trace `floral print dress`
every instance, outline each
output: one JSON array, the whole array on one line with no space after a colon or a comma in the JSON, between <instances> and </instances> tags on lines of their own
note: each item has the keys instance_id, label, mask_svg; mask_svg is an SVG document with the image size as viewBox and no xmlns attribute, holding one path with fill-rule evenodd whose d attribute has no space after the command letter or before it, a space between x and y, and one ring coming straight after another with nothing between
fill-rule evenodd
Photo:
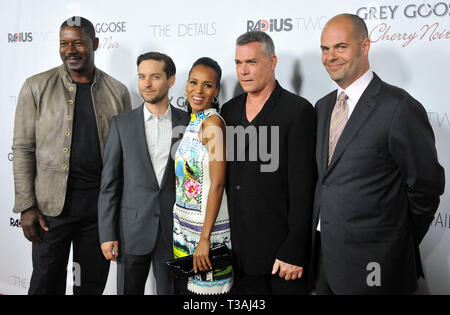
<instances>
[{"instance_id":1,"label":"floral print dress","mask_svg":"<svg viewBox=\"0 0 450 315\"><path fill-rule=\"evenodd\" d=\"M219 115L215 109L209 109L191 115L191 118L175 156L176 196L176 202L174 206L174 257L179 258L193 254L199 241L204 221L210 185L209 164L209 153L199 138L199 133L203 120L213 115ZM214 270L191 277L188 281L188 290L197 294L222 294L230 291L232 284L232 266L222 270ZM226 204L226 197L224 192L221 206L214 226L210 236L211 246L214 247L221 244L226 244L231 250L230 230L228 212Z\"/></svg>"}]
</instances>

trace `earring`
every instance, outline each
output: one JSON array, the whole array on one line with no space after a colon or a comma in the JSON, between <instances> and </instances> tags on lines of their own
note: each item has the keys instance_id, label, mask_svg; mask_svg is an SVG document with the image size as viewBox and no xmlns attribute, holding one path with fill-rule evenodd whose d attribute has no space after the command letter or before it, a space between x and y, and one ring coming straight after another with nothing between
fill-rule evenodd
<instances>
[{"instance_id":1,"label":"earring","mask_svg":"<svg viewBox=\"0 0 450 315\"><path fill-rule=\"evenodd\" d=\"M214 103L216 103L216 105L219 101L217 97L214 97L213 102Z\"/></svg>"}]
</instances>

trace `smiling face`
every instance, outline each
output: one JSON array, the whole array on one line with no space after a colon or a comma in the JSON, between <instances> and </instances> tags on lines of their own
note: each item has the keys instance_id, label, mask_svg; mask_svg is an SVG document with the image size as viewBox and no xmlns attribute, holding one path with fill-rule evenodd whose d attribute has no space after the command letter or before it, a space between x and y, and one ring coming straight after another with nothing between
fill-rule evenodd
<instances>
[{"instance_id":1,"label":"smiling face","mask_svg":"<svg viewBox=\"0 0 450 315\"><path fill-rule=\"evenodd\" d=\"M268 55L262 42L251 42L244 45L237 45L235 56L236 70L237 76L244 91L248 93L257 93L263 90L275 80L275 76L274 72L277 61L276 55Z\"/></svg>"},{"instance_id":2,"label":"smiling face","mask_svg":"<svg viewBox=\"0 0 450 315\"><path fill-rule=\"evenodd\" d=\"M354 33L353 26L350 20L344 17L339 17L329 22L325 27L322 33L321 39L322 61L325 68L332 78L341 88L345 89L365 73L369 68L368 54L370 46L370 38L360 39Z\"/></svg>"},{"instance_id":3,"label":"smiling face","mask_svg":"<svg viewBox=\"0 0 450 315\"><path fill-rule=\"evenodd\" d=\"M163 69L164 69L164 61L160 61L148 59L141 62L138 67L138 85L140 94L145 101L146 102L152 104L160 104L163 100L165 104L166 98L168 101L168 92L170 87L172 87L175 82L175 74L169 78L167 78L166 74Z\"/></svg>"},{"instance_id":4,"label":"smiling face","mask_svg":"<svg viewBox=\"0 0 450 315\"><path fill-rule=\"evenodd\" d=\"M197 65L191 70L188 81L186 87L187 99L192 108L192 112L195 113L206 109L211 108L211 104L214 98L217 97L219 92L217 80L217 75L214 69L203 65Z\"/></svg>"},{"instance_id":5,"label":"smiling face","mask_svg":"<svg viewBox=\"0 0 450 315\"><path fill-rule=\"evenodd\" d=\"M95 51L98 47L98 38L93 39L86 35L83 29L78 27L62 27L60 31L60 56L67 69L69 72L84 73L93 70L94 66L94 57Z\"/></svg>"}]
</instances>

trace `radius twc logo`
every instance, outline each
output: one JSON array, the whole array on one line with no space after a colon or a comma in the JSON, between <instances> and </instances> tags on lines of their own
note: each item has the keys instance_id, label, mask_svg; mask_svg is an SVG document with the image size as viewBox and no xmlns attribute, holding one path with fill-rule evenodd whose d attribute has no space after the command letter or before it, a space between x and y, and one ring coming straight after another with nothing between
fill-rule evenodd
<instances>
[{"instance_id":1,"label":"radius twc logo","mask_svg":"<svg viewBox=\"0 0 450 315\"><path fill-rule=\"evenodd\" d=\"M326 16L304 16L302 17L294 17L272 18L250 19L246 20L246 27L247 31L277 32L314 32L320 30L322 30L328 19Z\"/></svg>"},{"instance_id":2,"label":"radius twc logo","mask_svg":"<svg viewBox=\"0 0 450 315\"><path fill-rule=\"evenodd\" d=\"M31 32L22 32L18 33L8 33L8 43L19 43L32 42L33 40L33 33Z\"/></svg>"},{"instance_id":3,"label":"radius twc logo","mask_svg":"<svg viewBox=\"0 0 450 315\"><path fill-rule=\"evenodd\" d=\"M251 31L274 32L290 32L295 27L292 23L292 18L283 18L281 19L263 19L255 21L247 20L247 32Z\"/></svg>"},{"instance_id":4,"label":"radius twc logo","mask_svg":"<svg viewBox=\"0 0 450 315\"><path fill-rule=\"evenodd\" d=\"M50 31L44 31L42 32L18 32L8 33L7 36L8 40L7 38L9 44L22 44L34 42L51 42L56 40L56 32Z\"/></svg>"},{"instance_id":5,"label":"radius twc logo","mask_svg":"<svg viewBox=\"0 0 450 315\"><path fill-rule=\"evenodd\" d=\"M274 32L280 32L284 31L288 32L293 30L293 18L284 18L276 19L272 18L270 19L262 19L255 21L251 20L247 20L247 31L253 31Z\"/></svg>"}]
</instances>

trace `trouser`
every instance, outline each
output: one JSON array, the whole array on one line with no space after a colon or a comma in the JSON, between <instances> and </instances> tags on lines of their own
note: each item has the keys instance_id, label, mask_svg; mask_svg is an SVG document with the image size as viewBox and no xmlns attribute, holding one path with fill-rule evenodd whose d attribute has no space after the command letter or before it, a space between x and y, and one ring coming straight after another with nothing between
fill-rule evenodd
<instances>
[{"instance_id":1,"label":"trouser","mask_svg":"<svg viewBox=\"0 0 450 315\"><path fill-rule=\"evenodd\" d=\"M315 236L316 241L317 255L317 271L315 285L315 293L318 295L334 295L328 283L325 272L323 264L323 255L321 243L321 236L320 232L316 232L316 238Z\"/></svg>"},{"instance_id":2,"label":"trouser","mask_svg":"<svg viewBox=\"0 0 450 315\"><path fill-rule=\"evenodd\" d=\"M306 294L306 281L304 275L302 278L294 280L285 280L284 278L280 278L278 273L274 275L250 275L237 271L235 274L235 284L234 293L238 295L301 295Z\"/></svg>"},{"instance_id":3,"label":"trouser","mask_svg":"<svg viewBox=\"0 0 450 315\"><path fill-rule=\"evenodd\" d=\"M120 295L143 295L145 291L145 286L151 265L153 268L153 272L156 282L156 290L158 295L174 295L174 283L169 274L166 262L169 260L173 259L173 251L172 244L167 244L160 235L161 231L161 226L160 226L156 243L152 252L146 255L131 255L120 251L120 243L119 246L119 260L117 264L117 293Z\"/></svg>"},{"instance_id":4,"label":"trouser","mask_svg":"<svg viewBox=\"0 0 450 315\"><path fill-rule=\"evenodd\" d=\"M71 244L73 244L73 266L74 282L73 291L74 295L98 295L103 293L108 276L110 263L103 256L99 242L97 218L97 212L92 210L90 215L80 216L74 216L66 207L58 217L45 217L49 231L47 232L41 230L41 243L32 245L33 271L29 291L29 295L40 294L64 295L66 290L67 267Z\"/></svg>"}]
</instances>

